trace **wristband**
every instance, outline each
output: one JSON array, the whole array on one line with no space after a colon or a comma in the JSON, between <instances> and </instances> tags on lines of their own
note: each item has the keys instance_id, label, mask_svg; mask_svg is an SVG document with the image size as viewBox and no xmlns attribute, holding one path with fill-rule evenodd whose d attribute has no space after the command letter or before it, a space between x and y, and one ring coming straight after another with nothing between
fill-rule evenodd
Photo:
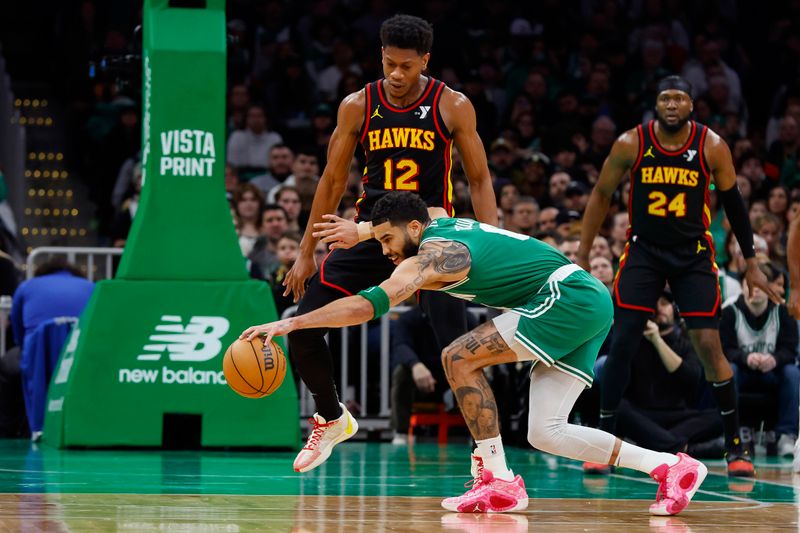
<instances>
[{"instance_id":1,"label":"wristband","mask_svg":"<svg viewBox=\"0 0 800 533\"><path fill-rule=\"evenodd\" d=\"M390 308L390 299L384 290L378 286L374 286L361 291L357 294L368 300L372 306L374 311L372 319L376 319L388 312Z\"/></svg>"},{"instance_id":2,"label":"wristband","mask_svg":"<svg viewBox=\"0 0 800 533\"><path fill-rule=\"evenodd\" d=\"M364 221L357 224L358 237L358 241L361 242L368 240L372 238L372 223L368 221Z\"/></svg>"}]
</instances>

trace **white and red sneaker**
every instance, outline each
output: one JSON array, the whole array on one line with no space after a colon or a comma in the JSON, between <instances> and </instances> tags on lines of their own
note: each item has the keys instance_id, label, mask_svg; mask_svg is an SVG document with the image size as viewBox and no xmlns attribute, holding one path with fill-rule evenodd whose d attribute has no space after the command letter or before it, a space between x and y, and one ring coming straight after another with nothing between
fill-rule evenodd
<instances>
[{"instance_id":1,"label":"white and red sneaker","mask_svg":"<svg viewBox=\"0 0 800 533\"><path fill-rule=\"evenodd\" d=\"M518 475L511 481L507 481L494 477L492 473L482 467L481 477L476 479L471 489L461 496L448 498L442 501L442 507L452 512L467 513L510 512L525 510L528 505L528 497L522 477Z\"/></svg>"},{"instance_id":2,"label":"white and red sneaker","mask_svg":"<svg viewBox=\"0 0 800 533\"><path fill-rule=\"evenodd\" d=\"M687 506L707 475L707 466L683 453L678 453L679 461L671 467L664 463L649 473L653 479L659 482L659 486L655 503L650 506L650 514L665 516L678 514Z\"/></svg>"},{"instance_id":3,"label":"white and red sneaker","mask_svg":"<svg viewBox=\"0 0 800 533\"><path fill-rule=\"evenodd\" d=\"M335 445L348 439L355 435L358 430L358 423L344 405L340 403L343 413L338 419L328 422L316 412L313 417L308 419L312 426L306 445L297 456L294 462L293 467L296 472L308 472L323 463L331 454L332 450Z\"/></svg>"}]
</instances>

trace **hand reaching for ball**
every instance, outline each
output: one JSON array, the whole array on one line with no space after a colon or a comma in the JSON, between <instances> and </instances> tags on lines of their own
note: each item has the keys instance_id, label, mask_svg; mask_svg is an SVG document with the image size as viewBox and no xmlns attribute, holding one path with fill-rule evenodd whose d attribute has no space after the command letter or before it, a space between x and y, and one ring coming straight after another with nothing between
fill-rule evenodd
<instances>
[{"instance_id":1,"label":"hand reaching for ball","mask_svg":"<svg viewBox=\"0 0 800 533\"><path fill-rule=\"evenodd\" d=\"M249 327L240 335L239 339L250 341L257 337L264 337L264 344L269 343L273 337L285 335L296 329L294 326L294 318L289 318L278 321Z\"/></svg>"}]
</instances>

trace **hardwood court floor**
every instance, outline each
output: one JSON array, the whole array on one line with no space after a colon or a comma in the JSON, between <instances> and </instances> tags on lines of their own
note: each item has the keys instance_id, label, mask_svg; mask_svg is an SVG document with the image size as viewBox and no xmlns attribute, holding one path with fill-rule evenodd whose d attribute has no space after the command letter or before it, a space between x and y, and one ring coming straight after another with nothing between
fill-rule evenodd
<instances>
[{"instance_id":1,"label":"hardwood court floor","mask_svg":"<svg viewBox=\"0 0 800 533\"><path fill-rule=\"evenodd\" d=\"M61 451L46 447L33 448L24 441L0 441L0 531L179 531L228 532L252 531L357 533L462 531L469 532L573 531L653 532L744 531L799 530L795 486L800 480L792 477L789 461L758 462L758 482L729 482L720 462L711 462L711 473L690 507L677 518L649 517L647 510L657 486L642 474L625 471L606 477L584 477L577 463L520 449L507 449L511 466L524 476L531 500L528 511L513 515L463 515L448 513L438 506L442 497L461 493L468 476L468 448L462 445L419 444L411 448L372 443L347 443L339 446L326 464L306 475L295 474L291 468L293 452Z\"/></svg>"}]
</instances>

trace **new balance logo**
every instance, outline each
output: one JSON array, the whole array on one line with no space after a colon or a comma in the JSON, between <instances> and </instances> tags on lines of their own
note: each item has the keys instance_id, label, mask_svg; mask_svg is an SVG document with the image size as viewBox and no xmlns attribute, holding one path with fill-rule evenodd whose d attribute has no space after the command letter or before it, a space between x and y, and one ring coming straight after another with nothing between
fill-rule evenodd
<instances>
[{"instance_id":1,"label":"new balance logo","mask_svg":"<svg viewBox=\"0 0 800 533\"><path fill-rule=\"evenodd\" d=\"M207 361L215 357L221 352L222 346L220 339L228 332L230 325L226 318L210 316L193 316L185 327L181 317L174 315L162 315L160 324L156 325L154 334L149 337L150 344L143 346L144 353L140 354L136 359L146 361L158 361L166 350L171 361L194 362Z\"/></svg>"},{"instance_id":2,"label":"new balance logo","mask_svg":"<svg viewBox=\"0 0 800 533\"><path fill-rule=\"evenodd\" d=\"M425 119L427 115L431 108L431 106L420 106L417 114L418 114L420 119Z\"/></svg>"},{"instance_id":3,"label":"new balance logo","mask_svg":"<svg viewBox=\"0 0 800 533\"><path fill-rule=\"evenodd\" d=\"M687 162L691 162L697 154L697 150L687 150L684 155L684 158L685 156Z\"/></svg>"}]
</instances>

